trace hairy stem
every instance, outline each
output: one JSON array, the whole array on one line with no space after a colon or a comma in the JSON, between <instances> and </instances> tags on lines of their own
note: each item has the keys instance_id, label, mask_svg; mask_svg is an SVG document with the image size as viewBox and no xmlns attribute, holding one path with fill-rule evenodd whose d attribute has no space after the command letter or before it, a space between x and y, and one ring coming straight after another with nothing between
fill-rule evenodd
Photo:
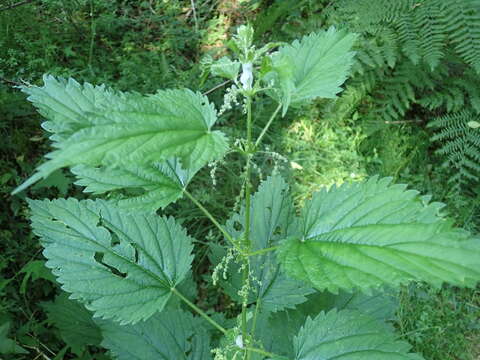
<instances>
[{"instance_id":1,"label":"hairy stem","mask_svg":"<svg viewBox=\"0 0 480 360\"><path fill-rule=\"evenodd\" d=\"M90 3L90 22L91 20L90 29L90 41L88 59L88 65L89 69L93 76L92 64L94 47L94 43L96 35L96 23L93 17L94 9L94 4L93 0L91 0Z\"/></svg>"},{"instance_id":2,"label":"hairy stem","mask_svg":"<svg viewBox=\"0 0 480 360\"><path fill-rule=\"evenodd\" d=\"M251 332L252 337L256 336L255 335L256 326L257 322L258 313L261 306L261 300L259 297L256 302L254 315L253 317L253 321L252 325Z\"/></svg>"},{"instance_id":3,"label":"hairy stem","mask_svg":"<svg viewBox=\"0 0 480 360\"><path fill-rule=\"evenodd\" d=\"M213 326L219 330L224 334L226 334L227 330L211 318L203 311L198 307L190 301L176 289L175 288L171 288L172 293L176 295L178 297L197 313Z\"/></svg>"},{"instance_id":4,"label":"hairy stem","mask_svg":"<svg viewBox=\"0 0 480 360\"><path fill-rule=\"evenodd\" d=\"M255 148L257 148L261 142L262 139L268 130L273 121L283 105L279 104L275 110L272 114L269 120L264 128L263 128L261 133L257 139L255 143Z\"/></svg>"},{"instance_id":5,"label":"hairy stem","mask_svg":"<svg viewBox=\"0 0 480 360\"><path fill-rule=\"evenodd\" d=\"M250 222L251 200L251 160L253 153L254 149L252 147L252 121L251 106L252 100L250 96L247 99L247 146L247 158L245 172L246 172L245 176L246 180L245 184L245 240L245 247L250 251Z\"/></svg>"},{"instance_id":6,"label":"hairy stem","mask_svg":"<svg viewBox=\"0 0 480 360\"><path fill-rule=\"evenodd\" d=\"M245 173L245 222L244 245L248 253L250 250L251 243L250 238L250 229L251 195L251 160L254 151L252 139L252 100L251 96L247 96L246 99L247 121L247 133L246 156L247 155ZM243 341L247 341L248 336L247 321L247 307L248 293L249 289L247 288L246 299L243 301L242 308L241 324L242 334ZM249 273L249 259L246 255L243 260L244 261L242 277L243 286L248 281ZM246 350L244 359L248 359L250 351Z\"/></svg>"},{"instance_id":7,"label":"hairy stem","mask_svg":"<svg viewBox=\"0 0 480 360\"><path fill-rule=\"evenodd\" d=\"M231 244L231 245L235 247L237 251L241 254L243 254L243 252L235 240L215 218L194 196L185 189L183 191L186 196L206 215L219 230L224 236Z\"/></svg>"},{"instance_id":8,"label":"hairy stem","mask_svg":"<svg viewBox=\"0 0 480 360\"><path fill-rule=\"evenodd\" d=\"M255 311L253 314L253 319L252 328L249 330L253 340L255 337L255 329L257 326L257 322L258 312L261 306L262 301L261 299L257 299L257 303L255 305ZM247 349L247 360L251 360L252 355L252 351L250 350L249 352Z\"/></svg>"}]
</instances>

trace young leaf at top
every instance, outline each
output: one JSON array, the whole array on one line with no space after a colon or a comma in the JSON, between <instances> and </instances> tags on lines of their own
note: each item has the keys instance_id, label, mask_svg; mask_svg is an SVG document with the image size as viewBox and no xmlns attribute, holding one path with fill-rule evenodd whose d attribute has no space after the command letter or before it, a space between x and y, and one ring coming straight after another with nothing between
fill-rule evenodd
<instances>
[{"instance_id":1,"label":"young leaf at top","mask_svg":"<svg viewBox=\"0 0 480 360\"><path fill-rule=\"evenodd\" d=\"M113 192L117 190L124 190L131 191L124 194L119 200L113 200L118 207L125 209L148 211L154 212L160 208L162 208L175 201L182 196L183 191L196 172L196 169L183 170L180 162L177 158L172 158L160 163L156 162L149 164L129 164L118 168L96 167L85 165L78 165L70 170L80 179L74 184L87 187L83 191L96 194L100 194L108 192Z\"/></svg>"},{"instance_id":2,"label":"young leaf at top","mask_svg":"<svg viewBox=\"0 0 480 360\"><path fill-rule=\"evenodd\" d=\"M266 74L265 81L274 83L274 91L270 94L283 105L283 114L285 114L289 106L298 106L318 97L325 98L334 98L342 90L340 86L344 83L352 66L354 53L351 49L356 39L356 35L348 33L342 30L337 30L333 27L325 31L311 34L295 41L290 45L282 46L278 52L272 55L271 62L272 71Z\"/></svg>"},{"instance_id":3,"label":"young leaf at top","mask_svg":"<svg viewBox=\"0 0 480 360\"><path fill-rule=\"evenodd\" d=\"M444 281L456 285L473 287L480 279L480 240L472 237L466 232L453 228L450 222L441 218L437 213L442 204L435 203L429 204L426 197L419 197L416 191L406 189L406 185L390 185L390 178L381 179L373 178L365 182L347 184L317 193L306 203L301 215L302 229L300 236L290 238L281 245L279 258L288 274L310 283L321 290L326 289L335 293L340 289L348 290L359 289L365 291L385 285L397 286L412 280L426 281L439 287Z\"/></svg>"},{"instance_id":4,"label":"young leaf at top","mask_svg":"<svg viewBox=\"0 0 480 360\"><path fill-rule=\"evenodd\" d=\"M44 76L44 87L25 87L23 91L30 95L29 99L48 120L41 125L52 134L51 138L55 150L46 156L49 160L38 167L36 174L14 191L19 192L41 178L62 167L70 167L81 164L93 166L115 166L141 164L148 164L174 157L181 158L184 168L198 168L213 160L222 157L228 147L224 133L210 130L217 118L213 104L209 103L206 97L186 89L176 90L162 90L152 95L143 96L139 94L116 92L103 86L81 85L72 79L67 80Z\"/></svg>"},{"instance_id":5,"label":"young leaf at top","mask_svg":"<svg viewBox=\"0 0 480 360\"><path fill-rule=\"evenodd\" d=\"M121 211L104 201L79 201L70 198L51 201L29 201L32 212L32 226L35 234L39 236L45 249L43 253L48 260L46 264L58 278L63 290L72 293L71 298L83 302L88 309L94 312L96 317L112 318L123 323L134 323L148 318L156 312L161 311L170 297L172 288L178 285L185 277L190 268L192 257L192 240L181 227L170 218Z\"/></svg>"},{"instance_id":6,"label":"young leaf at top","mask_svg":"<svg viewBox=\"0 0 480 360\"><path fill-rule=\"evenodd\" d=\"M201 320L181 310L173 310L152 316L149 320L133 325L122 326L109 321L99 321L104 339L102 345L111 351L115 359L122 360L204 360L211 359L210 350L210 338Z\"/></svg>"},{"instance_id":7,"label":"young leaf at top","mask_svg":"<svg viewBox=\"0 0 480 360\"><path fill-rule=\"evenodd\" d=\"M308 318L293 342L295 355L294 360L338 359L347 360L422 360L423 358L417 354L409 353L410 345L405 342L397 341L388 327L369 316L357 311L346 310L340 311L333 310L327 313L321 313L315 319Z\"/></svg>"},{"instance_id":8,"label":"young leaf at top","mask_svg":"<svg viewBox=\"0 0 480 360\"><path fill-rule=\"evenodd\" d=\"M237 79L241 64L239 61L233 61L227 57L223 57L211 64L210 68L212 75L226 78L230 80L235 80Z\"/></svg>"},{"instance_id":9,"label":"young leaf at top","mask_svg":"<svg viewBox=\"0 0 480 360\"><path fill-rule=\"evenodd\" d=\"M257 192L252 198L251 207L251 225L250 238L252 245L252 252L275 246L279 240L296 233L297 227L293 205L288 186L280 175L274 174L261 183ZM290 278L285 275L276 259L276 255L272 251L264 254L250 257L250 267L252 274L256 281L252 282L252 292L248 303L261 302L262 311L279 311L286 308L293 308L297 304L307 301L305 296L315 291L310 287L301 282ZM227 222L227 230L235 238L240 238L244 231L245 223L245 207L241 212L233 215ZM231 264L230 279L221 283L232 298L238 298L237 292L242 286L240 276L235 267ZM235 230L235 223L241 226L239 230Z\"/></svg>"}]
</instances>

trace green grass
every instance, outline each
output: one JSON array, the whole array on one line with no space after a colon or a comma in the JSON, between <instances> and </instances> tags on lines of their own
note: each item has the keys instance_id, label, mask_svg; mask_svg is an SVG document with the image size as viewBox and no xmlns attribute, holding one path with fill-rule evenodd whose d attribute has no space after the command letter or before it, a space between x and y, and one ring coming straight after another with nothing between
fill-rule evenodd
<instances>
[{"instance_id":1,"label":"green grass","mask_svg":"<svg viewBox=\"0 0 480 360\"><path fill-rule=\"evenodd\" d=\"M477 291L444 286L440 291L420 284L403 290L401 294L398 314L399 318L396 324L401 333L403 338L413 344L416 351L421 351L426 359L445 360L468 360L477 359L480 355L480 321L480 287Z\"/></svg>"}]
</instances>

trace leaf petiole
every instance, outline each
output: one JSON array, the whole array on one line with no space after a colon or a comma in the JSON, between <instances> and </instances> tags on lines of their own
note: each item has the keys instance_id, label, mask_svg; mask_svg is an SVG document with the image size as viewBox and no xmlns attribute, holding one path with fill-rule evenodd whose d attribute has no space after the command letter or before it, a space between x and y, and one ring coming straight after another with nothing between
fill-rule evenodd
<instances>
[{"instance_id":1,"label":"leaf petiole","mask_svg":"<svg viewBox=\"0 0 480 360\"><path fill-rule=\"evenodd\" d=\"M274 246L272 247L266 248L251 252L245 254L245 255L250 257L251 256L259 255L273 251L274 251L280 247L278 246Z\"/></svg>"},{"instance_id":2,"label":"leaf petiole","mask_svg":"<svg viewBox=\"0 0 480 360\"><path fill-rule=\"evenodd\" d=\"M215 218L194 196L185 189L183 189L183 193L206 215L219 230L224 236L239 253L243 256L245 256L244 251L240 248L235 240Z\"/></svg>"},{"instance_id":3,"label":"leaf petiole","mask_svg":"<svg viewBox=\"0 0 480 360\"><path fill-rule=\"evenodd\" d=\"M273 121L278 113L282 107L282 104L278 104L277 108L275 110L272 114L269 120L265 126L262 130L261 134L260 134L255 143L255 148L257 148L261 142L262 139L268 130Z\"/></svg>"},{"instance_id":4,"label":"leaf petiole","mask_svg":"<svg viewBox=\"0 0 480 360\"><path fill-rule=\"evenodd\" d=\"M202 310L194 304L183 295L176 289L175 288L171 288L172 293L176 295L178 297L190 307L197 313L213 326L219 330L225 335L228 331L210 317Z\"/></svg>"},{"instance_id":5,"label":"leaf petiole","mask_svg":"<svg viewBox=\"0 0 480 360\"><path fill-rule=\"evenodd\" d=\"M251 352L257 353L266 356L270 357L268 358L276 359L281 360L279 359L290 360L286 357L282 356L272 353L256 348L248 347L246 347L242 349L245 350L247 350Z\"/></svg>"}]
</instances>

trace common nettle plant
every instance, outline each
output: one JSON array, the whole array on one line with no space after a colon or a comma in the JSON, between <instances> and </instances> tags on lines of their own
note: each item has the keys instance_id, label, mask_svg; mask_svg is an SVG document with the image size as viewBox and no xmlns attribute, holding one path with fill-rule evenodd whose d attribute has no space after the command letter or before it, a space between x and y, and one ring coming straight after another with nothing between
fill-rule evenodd
<instances>
[{"instance_id":1,"label":"common nettle plant","mask_svg":"<svg viewBox=\"0 0 480 360\"><path fill-rule=\"evenodd\" d=\"M87 200L67 199L29 201L33 231L40 237L48 266L70 298L82 303L94 319L84 337L97 330L102 344L117 359L167 360L278 359L422 359L411 352L408 344L398 340L387 322L392 315L392 290L411 281L425 281L439 287L443 282L472 288L480 278L480 242L439 214L442 205L403 186L375 177L368 180L325 189L313 195L300 209L295 209L286 181L275 171L254 190L252 183L252 168L263 139L273 121L286 113L288 108L300 106L316 98L334 98L347 77L352 61L355 36L333 28L309 35L291 44L270 44L258 49L252 44L253 29L242 25L229 44L235 58L224 57L210 65L213 73L231 80L223 110L237 102L244 110L245 138L233 140L213 128L219 115L206 96L184 89L160 90L154 94L122 93L103 86L44 76L44 87L27 86L22 89L47 120L41 126L51 134L54 149L34 175L15 191L19 192L60 168L69 167L86 193L105 194L104 199ZM193 240L174 218L155 214L174 201L191 201L211 220L225 242L211 245L210 259L216 265L212 280L242 309L234 320L198 307L192 292ZM244 157L242 200L240 208L224 225L188 189L189 183L201 167L223 158L227 152L240 152ZM253 132L252 103L261 96L271 97L278 105L261 132Z\"/></svg>"}]
</instances>

